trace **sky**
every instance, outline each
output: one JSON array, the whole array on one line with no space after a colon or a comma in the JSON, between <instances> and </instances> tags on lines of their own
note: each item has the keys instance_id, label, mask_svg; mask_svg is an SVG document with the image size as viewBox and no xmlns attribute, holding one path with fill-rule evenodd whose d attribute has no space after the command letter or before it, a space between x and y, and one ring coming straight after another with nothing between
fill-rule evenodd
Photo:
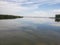
<instances>
[{"instance_id":1,"label":"sky","mask_svg":"<svg viewBox=\"0 0 60 45\"><path fill-rule=\"evenodd\" d=\"M57 14L60 14L60 0L0 0L0 14L9 14L14 15L27 16L34 16L47 17L54 17L56 13Z\"/></svg>"}]
</instances>

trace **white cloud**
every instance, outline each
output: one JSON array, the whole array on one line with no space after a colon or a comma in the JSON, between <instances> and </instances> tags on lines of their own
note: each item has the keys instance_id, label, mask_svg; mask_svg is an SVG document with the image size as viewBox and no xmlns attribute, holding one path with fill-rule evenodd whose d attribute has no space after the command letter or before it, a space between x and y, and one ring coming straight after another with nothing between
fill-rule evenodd
<instances>
[{"instance_id":1,"label":"white cloud","mask_svg":"<svg viewBox=\"0 0 60 45\"><path fill-rule=\"evenodd\" d=\"M43 17L48 16L46 17L51 16L55 16L56 13L60 13L60 8L59 10L57 9L52 10L50 11L51 10L47 11L41 11L43 10L37 11L39 10L36 11L37 8L38 10L38 6L41 5L46 4L46 3L50 5L57 4L55 3L60 3L60 0L33 0L35 1L31 0L30 1L28 0L0 0L0 13L1 13L5 14L3 13L10 14L18 14L18 15L22 13L24 14L22 15L26 15L29 16L27 15L32 16L45 16ZM24 6L22 6L23 4L27 4ZM30 13L27 12L30 11ZM26 6L27 5L29 6ZM34 11L33 12L33 10L34 10ZM31 11L32 11L32 12L31 13ZM25 14L25 12L26 12L26 13Z\"/></svg>"},{"instance_id":2,"label":"white cloud","mask_svg":"<svg viewBox=\"0 0 60 45\"><path fill-rule=\"evenodd\" d=\"M44 17L48 16L48 13L44 11L35 11L30 14L28 15L33 16L37 16L40 17L38 16Z\"/></svg>"},{"instance_id":3,"label":"white cloud","mask_svg":"<svg viewBox=\"0 0 60 45\"><path fill-rule=\"evenodd\" d=\"M56 14L60 14L60 9L53 9L55 10L51 10L49 15L50 15L54 17L55 17Z\"/></svg>"},{"instance_id":4,"label":"white cloud","mask_svg":"<svg viewBox=\"0 0 60 45\"><path fill-rule=\"evenodd\" d=\"M29 4L30 3L31 5L31 2L38 4L46 3L53 4L60 3L60 0L0 0L1 1L5 1L18 3L28 3Z\"/></svg>"},{"instance_id":5,"label":"white cloud","mask_svg":"<svg viewBox=\"0 0 60 45\"><path fill-rule=\"evenodd\" d=\"M23 12L27 10L28 10L30 9L26 7L22 7L20 4L20 6L17 4L16 4L9 2L4 1L0 1L0 13L13 14L15 14L19 12Z\"/></svg>"},{"instance_id":6,"label":"white cloud","mask_svg":"<svg viewBox=\"0 0 60 45\"><path fill-rule=\"evenodd\" d=\"M19 3L18 2L22 3L20 2L26 2L28 0L0 0L0 1L4 1L13 2Z\"/></svg>"},{"instance_id":7,"label":"white cloud","mask_svg":"<svg viewBox=\"0 0 60 45\"><path fill-rule=\"evenodd\" d=\"M41 5L46 3L51 4L53 4L60 3L60 0L25 0L25 3L27 3L27 2L31 4L30 2L33 2L35 4L40 4ZM23 0L23 2L24 2L24 1Z\"/></svg>"},{"instance_id":8,"label":"white cloud","mask_svg":"<svg viewBox=\"0 0 60 45\"><path fill-rule=\"evenodd\" d=\"M38 16L43 17L55 17L56 14L60 14L60 8L59 10L58 9L47 11L45 11L39 10L41 11L34 11L26 15L29 16L35 16L40 17Z\"/></svg>"},{"instance_id":9,"label":"white cloud","mask_svg":"<svg viewBox=\"0 0 60 45\"><path fill-rule=\"evenodd\" d=\"M53 13L58 14L60 14L60 9L55 9L57 10L53 10Z\"/></svg>"},{"instance_id":10,"label":"white cloud","mask_svg":"<svg viewBox=\"0 0 60 45\"><path fill-rule=\"evenodd\" d=\"M22 6L17 3L8 2L4 1L0 1L0 14L16 14L14 15L18 14L19 16L20 13L24 13L25 14L24 12L28 12L28 11L36 9L36 7L35 6L27 7Z\"/></svg>"}]
</instances>

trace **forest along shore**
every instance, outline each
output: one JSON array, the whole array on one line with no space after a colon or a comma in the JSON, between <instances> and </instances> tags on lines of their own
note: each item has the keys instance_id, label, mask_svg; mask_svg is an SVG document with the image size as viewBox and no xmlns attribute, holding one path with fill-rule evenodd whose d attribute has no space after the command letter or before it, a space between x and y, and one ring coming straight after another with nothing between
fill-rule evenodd
<instances>
[{"instance_id":1,"label":"forest along shore","mask_svg":"<svg viewBox=\"0 0 60 45\"><path fill-rule=\"evenodd\" d=\"M6 15L0 14L0 19L12 19L19 18L23 18L23 16L18 16L10 15Z\"/></svg>"}]
</instances>

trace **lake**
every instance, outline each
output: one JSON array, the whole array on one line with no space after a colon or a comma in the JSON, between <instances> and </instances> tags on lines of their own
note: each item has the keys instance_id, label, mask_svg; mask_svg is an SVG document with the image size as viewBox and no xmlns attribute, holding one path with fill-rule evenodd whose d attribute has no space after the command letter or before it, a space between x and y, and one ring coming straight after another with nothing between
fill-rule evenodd
<instances>
[{"instance_id":1,"label":"lake","mask_svg":"<svg viewBox=\"0 0 60 45\"><path fill-rule=\"evenodd\" d=\"M0 20L0 45L60 45L60 22L54 19L46 18L22 18L18 19L10 19Z\"/></svg>"}]
</instances>

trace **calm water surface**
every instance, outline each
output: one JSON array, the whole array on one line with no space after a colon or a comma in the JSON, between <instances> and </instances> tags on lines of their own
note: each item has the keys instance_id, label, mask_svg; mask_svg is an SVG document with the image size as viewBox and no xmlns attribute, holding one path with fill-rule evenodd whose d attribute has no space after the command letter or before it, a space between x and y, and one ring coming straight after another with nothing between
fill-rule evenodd
<instances>
[{"instance_id":1,"label":"calm water surface","mask_svg":"<svg viewBox=\"0 0 60 45\"><path fill-rule=\"evenodd\" d=\"M22 18L18 19L13 19L9 20L11 19L5 20L0 20L0 45L60 45L60 22L55 21L55 19L43 18Z\"/></svg>"}]
</instances>

